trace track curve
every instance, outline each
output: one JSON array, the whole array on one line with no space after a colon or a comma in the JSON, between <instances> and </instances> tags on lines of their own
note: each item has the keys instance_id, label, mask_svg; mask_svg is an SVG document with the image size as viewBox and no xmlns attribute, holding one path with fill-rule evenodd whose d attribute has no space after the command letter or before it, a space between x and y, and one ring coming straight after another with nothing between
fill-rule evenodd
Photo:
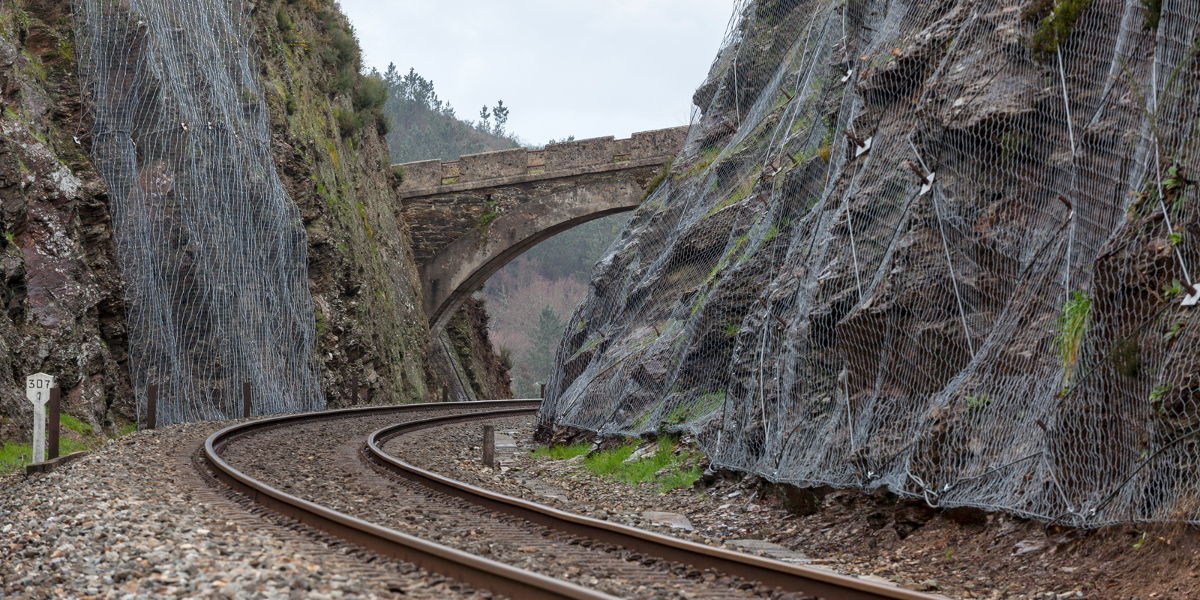
<instances>
[{"instance_id":1,"label":"track curve","mask_svg":"<svg viewBox=\"0 0 1200 600\"><path fill-rule=\"evenodd\" d=\"M243 472L222 457L222 449L236 439L278 428L360 417L376 419L407 414L424 417L372 430L361 445L361 459L391 476L517 521L527 522L576 539L583 538L621 549L635 565L645 556L689 569L720 573L765 588L833 600L856 599L930 600L942 597L718 548L571 513L529 501L500 494L422 469L383 452L383 445L387 440L421 429L466 421L496 419L535 413L540 402L534 399L359 408L261 419L224 428L206 439L203 454L217 478L238 492L269 509L383 555L394 557L482 589L514 598L614 598L610 594L514 566L387 527L296 496ZM448 412L429 417L420 413Z\"/></svg>"}]
</instances>

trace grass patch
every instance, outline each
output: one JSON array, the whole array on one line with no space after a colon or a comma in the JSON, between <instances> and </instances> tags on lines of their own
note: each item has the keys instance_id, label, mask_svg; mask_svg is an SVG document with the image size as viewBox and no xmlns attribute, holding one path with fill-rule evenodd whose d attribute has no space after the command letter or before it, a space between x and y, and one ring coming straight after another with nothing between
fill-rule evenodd
<instances>
[{"instance_id":1,"label":"grass patch","mask_svg":"<svg viewBox=\"0 0 1200 600\"><path fill-rule=\"evenodd\" d=\"M67 429L75 432L81 435L91 435L95 432L92 426L69 414L60 414L60 424Z\"/></svg>"},{"instance_id":2,"label":"grass patch","mask_svg":"<svg viewBox=\"0 0 1200 600\"><path fill-rule=\"evenodd\" d=\"M0 474L6 474L20 469L31 462L32 458L32 447L27 444L19 444L6 441L0 451Z\"/></svg>"},{"instance_id":3,"label":"grass patch","mask_svg":"<svg viewBox=\"0 0 1200 600\"><path fill-rule=\"evenodd\" d=\"M664 475L658 479L659 490L665 492L680 488L691 487L701 475L702 471L699 466L692 465L688 467L682 467L672 471Z\"/></svg>"},{"instance_id":4,"label":"grass patch","mask_svg":"<svg viewBox=\"0 0 1200 600\"><path fill-rule=\"evenodd\" d=\"M700 476L701 470L696 464L696 455L691 452L677 452L678 439L672 436L660 436L657 441L658 446L653 453L632 460L628 460L638 448L638 442L630 442L614 448L595 453L584 460L584 466L594 474L609 477L630 484L653 482L663 492L682 487L689 486Z\"/></svg>"},{"instance_id":5,"label":"grass patch","mask_svg":"<svg viewBox=\"0 0 1200 600\"><path fill-rule=\"evenodd\" d=\"M1078 360L1082 339L1087 327L1092 303L1090 299L1081 291L1075 290L1064 304L1062 311L1057 323L1059 331L1055 338L1055 345L1058 351L1064 370L1064 383L1069 384Z\"/></svg>"},{"instance_id":6,"label":"grass patch","mask_svg":"<svg viewBox=\"0 0 1200 600\"><path fill-rule=\"evenodd\" d=\"M617 447L595 453L585 458L584 465L591 472L598 475L613 475L621 469L624 461L629 458L637 448L637 442L632 442Z\"/></svg>"},{"instance_id":7,"label":"grass patch","mask_svg":"<svg viewBox=\"0 0 1200 600\"><path fill-rule=\"evenodd\" d=\"M580 442L574 444L549 446L537 448L531 452L531 456L539 458L546 458L554 460L561 460L570 459L588 453L592 446L586 442Z\"/></svg>"}]
</instances>

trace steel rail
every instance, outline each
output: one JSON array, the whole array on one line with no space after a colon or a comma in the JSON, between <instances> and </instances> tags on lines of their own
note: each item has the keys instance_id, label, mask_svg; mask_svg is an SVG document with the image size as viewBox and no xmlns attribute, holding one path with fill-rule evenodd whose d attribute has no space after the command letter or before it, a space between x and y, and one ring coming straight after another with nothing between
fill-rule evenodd
<instances>
[{"instance_id":1,"label":"steel rail","mask_svg":"<svg viewBox=\"0 0 1200 600\"><path fill-rule=\"evenodd\" d=\"M269 428L328 419L335 419L379 413L472 408L522 406L521 412L532 412L541 403L537 399L462 403L436 403L347 409L267 418L230 426L214 433L206 439L203 451L217 478L249 499L278 513L382 555L400 559L475 587L516 599L577 600L614 600L613 596L465 552L369 522L294 496L249 476L227 462L220 455L220 449L234 438Z\"/></svg>"},{"instance_id":2,"label":"steel rail","mask_svg":"<svg viewBox=\"0 0 1200 600\"><path fill-rule=\"evenodd\" d=\"M401 423L380 429L369 436L364 447L364 454L368 459L395 474L442 492L471 502L495 512L500 512L569 534L623 547L651 556L690 565L698 569L709 569L794 592L836 600L946 600L944 596L933 595L839 574L826 570L802 566L698 543L568 512L549 506L502 494L450 478L416 466L386 453L382 448L388 440L418 430L460 422L530 414L537 411L531 408L451 415Z\"/></svg>"}]
</instances>

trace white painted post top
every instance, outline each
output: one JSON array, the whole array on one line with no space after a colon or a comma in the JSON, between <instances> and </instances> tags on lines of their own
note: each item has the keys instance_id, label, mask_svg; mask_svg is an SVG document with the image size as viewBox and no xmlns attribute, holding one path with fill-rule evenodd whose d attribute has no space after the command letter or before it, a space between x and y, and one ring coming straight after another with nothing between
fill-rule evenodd
<instances>
[{"instance_id":1,"label":"white painted post top","mask_svg":"<svg viewBox=\"0 0 1200 600\"><path fill-rule=\"evenodd\" d=\"M54 385L54 377L44 373L38 373L27 377L26 393L28 400L36 406L45 404L49 398L49 391Z\"/></svg>"}]
</instances>

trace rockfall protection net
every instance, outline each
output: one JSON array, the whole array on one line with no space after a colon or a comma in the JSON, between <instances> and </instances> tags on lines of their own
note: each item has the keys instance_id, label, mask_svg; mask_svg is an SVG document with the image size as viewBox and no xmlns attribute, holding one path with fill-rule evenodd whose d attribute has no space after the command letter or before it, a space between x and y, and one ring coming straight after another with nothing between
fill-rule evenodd
<instances>
[{"instance_id":1,"label":"rockfall protection net","mask_svg":"<svg viewBox=\"0 0 1200 600\"><path fill-rule=\"evenodd\" d=\"M541 417L544 424L558 423L609 433L639 434L661 428L694 432L714 464L796 484L872 488L880 486L942 506L975 506L1084 526L1133 521L1200 521L1200 307L1187 305L1200 260L1200 215L1195 178L1200 177L1200 13L1194 0L1145 3L1140 0L950 1L942 2L765 0L739 3L726 44L694 98L698 108L685 150L595 270L588 296L567 326Z\"/></svg>"},{"instance_id":2,"label":"rockfall protection net","mask_svg":"<svg viewBox=\"0 0 1200 600\"><path fill-rule=\"evenodd\" d=\"M282 187L272 159L268 116L250 43L248 4L239 0L75 0L75 20L80 71L85 99L94 121L90 156L108 185L118 255L125 282L131 374L141 415L145 415L147 386L158 385L158 424L240 416L242 382L251 382L255 414L310 410L324 406L314 359L314 321L308 287L305 233L297 209Z\"/></svg>"}]
</instances>

